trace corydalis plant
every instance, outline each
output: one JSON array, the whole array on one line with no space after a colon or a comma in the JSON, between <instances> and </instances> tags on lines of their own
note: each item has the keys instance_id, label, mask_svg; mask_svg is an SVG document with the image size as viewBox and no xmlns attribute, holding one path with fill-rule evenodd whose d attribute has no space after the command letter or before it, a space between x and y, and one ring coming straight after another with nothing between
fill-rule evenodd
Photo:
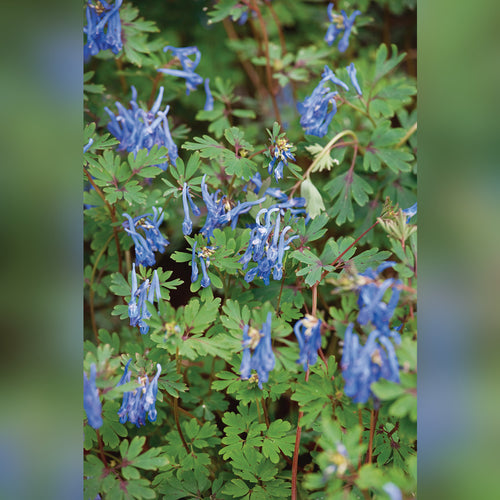
<instances>
[{"instance_id":1,"label":"corydalis plant","mask_svg":"<svg viewBox=\"0 0 500 500\"><path fill-rule=\"evenodd\" d=\"M130 102L131 108L127 109L119 102L115 103L119 112L117 116L107 107L104 108L112 120L108 125L108 129L120 142L118 149L133 152L135 156L142 149L150 150L154 145L163 146L168 149L168 157L171 163L175 166L178 155L178 149L173 140L170 131L167 116L171 106L166 106L164 111L160 110L161 103L163 96L164 88L160 87L158 95L150 111L142 109L137 102L137 90L132 85L132 99ZM157 165L165 171L168 166L168 161Z\"/></svg>"},{"instance_id":2,"label":"corydalis plant","mask_svg":"<svg viewBox=\"0 0 500 500\"><path fill-rule=\"evenodd\" d=\"M330 47L333 44L339 35L342 34L338 44L338 48L340 52L344 52L348 47L350 34L354 25L355 18L362 13L358 10L355 11L348 17L345 11L341 9L341 15L333 13L334 4L330 3L327 8L328 17L331 23L328 28L324 39Z\"/></svg>"},{"instance_id":3,"label":"corydalis plant","mask_svg":"<svg viewBox=\"0 0 500 500\"><path fill-rule=\"evenodd\" d=\"M102 406L99 398L99 394L96 385L96 367L95 363L92 363L90 369L90 374L89 378L84 371L84 407L87 417L89 425L95 429L99 429L103 425L102 412Z\"/></svg>"},{"instance_id":4,"label":"corydalis plant","mask_svg":"<svg viewBox=\"0 0 500 500\"><path fill-rule=\"evenodd\" d=\"M240 368L241 379L257 381L259 389L263 388L262 383L268 382L269 376L269 372L275 367L275 358L271 344L271 335L272 313L269 311L266 321L260 331L245 324L243 331L243 339L242 344L244 348L242 360ZM252 370L256 371L257 375L251 375ZM250 353L252 348L253 354Z\"/></svg>"}]
</instances>

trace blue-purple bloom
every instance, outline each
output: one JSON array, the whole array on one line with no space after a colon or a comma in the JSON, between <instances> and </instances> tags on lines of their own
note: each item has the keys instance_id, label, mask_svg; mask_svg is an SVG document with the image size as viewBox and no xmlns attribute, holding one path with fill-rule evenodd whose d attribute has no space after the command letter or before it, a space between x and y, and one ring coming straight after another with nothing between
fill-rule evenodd
<instances>
[{"instance_id":1,"label":"blue-purple bloom","mask_svg":"<svg viewBox=\"0 0 500 500\"><path fill-rule=\"evenodd\" d=\"M274 168L274 175L277 182L283 178L283 172L284 166L287 166L289 160L295 161L295 158L291 151L292 146L284 137L274 141L274 148L272 154L273 156L271 161L268 166L268 172L270 175ZM276 164L277 160L278 162L277 166Z\"/></svg>"},{"instance_id":2,"label":"blue-purple bloom","mask_svg":"<svg viewBox=\"0 0 500 500\"><path fill-rule=\"evenodd\" d=\"M124 424L127 420L139 427L146 424L146 413L151 422L155 421L157 417L157 412L155 405L158 389L158 380L161 373L161 365L157 363L157 373L150 382L148 376L138 377L139 388L124 393L122 404L118 412L120 423ZM130 382L131 375L129 371L130 359L126 365L124 373L117 386Z\"/></svg>"},{"instance_id":3,"label":"blue-purple bloom","mask_svg":"<svg viewBox=\"0 0 500 500\"><path fill-rule=\"evenodd\" d=\"M137 288L137 277L134 263L133 266L131 276L132 285L131 288L131 298L128 305L128 313L131 326L139 326L140 331L143 335L149 332L149 327L143 320L151 318L151 313L147 310L146 300L153 305L155 298L158 303L161 298L161 292L157 270L154 271L151 283L148 278Z\"/></svg>"},{"instance_id":4,"label":"blue-purple bloom","mask_svg":"<svg viewBox=\"0 0 500 500\"><path fill-rule=\"evenodd\" d=\"M207 77L205 80L204 86L206 94L206 100L204 108L205 111L209 111L213 110L214 106L214 100L212 94L210 90L209 83L210 80Z\"/></svg>"},{"instance_id":5,"label":"blue-purple bloom","mask_svg":"<svg viewBox=\"0 0 500 500\"><path fill-rule=\"evenodd\" d=\"M356 17L362 13L358 10L355 11L348 17L345 11L341 9L341 15L333 13L334 4L330 3L327 8L328 17L331 23L328 28L324 39L330 47L334 43L338 36L343 33L338 45L339 52L344 52L347 48L349 44L349 37Z\"/></svg>"},{"instance_id":6,"label":"blue-purple bloom","mask_svg":"<svg viewBox=\"0 0 500 500\"><path fill-rule=\"evenodd\" d=\"M343 352L341 363L342 373L345 383L344 393L356 403L366 403L373 394L371 390L371 384L383 378L393 382L399 383L399 366L394 347L389 339L378 330L373 330L369 335L365 345L361 347L358 335L353 332L353 323L350 323L345 332Z\"/></svg>"},{"instance_id":7,"label":"blue-purple bloom","mask_svg":"<svg viewBox=\"0 0 500 500\"><path fill-rule=\"evenodd\" d=\"M104 107L111 119L107 129L121 142L117 150L125 150L129 152L133 152L135 156L139 150L144 149L150 150L154 145L163 146L168 149L168 157L171 163L175 166L178 155L178 149L173 140L170 131L167 116L170 106L166 106L164 111L160 111L161 102L163 97L164 88L160 87L157 98L150 111L146 111L138 106L137 101L137 90L132 86L132 92L131 109L127 109L120 103L116 101L116 106L120 114L116 115L108 108ZM165 171L168 166L168 161L157 165Z\"/></svg>"},{"instance_id":8,"label":"blue-purple bloom","mask_svg":"<svg viewBox=\"0 0 500 500\"><path fill-rule=\"evenodd\" d=\"M189 211L189 207L190 205L192 211L195 216L199 216L201 212L200 212L199 208L195 205L191 197L187 183L184 183L182 196L183 200L183 206L185 217L182 226L184 235L190 235L192 231L192 222L190 218ZM188 202L190 203L188 207Z\"/></svg>"},{"instance_id":9,"label":"blue-purple bloom","mask_svg":"<svg viewBox=\"0 0 500 500\"><path fill-rule=\"evenodd\" d=\"M406 223L409 223L410 219L415 215L417 214L417 201L415 204L408 208L402 210L403 214L404 214L407 216L406 221Z\"/></svg>"},{"instance_id":10,"label":"blue-purple bloom","mask_svg":"<svg viewBox=\"0 0 500 500\"><path fill-rule=\"evenodd\" d=\"M212 246L204 247L198 252L196 252L197 241L195 241L193 245L192 252L192 262L191 260L192 269L191 282L193 283L197 281L199 274L198 267L196 261L197 256L200 263L202 273L202 277L200 285L203 289L211 285L211 281L207 270L210 264L210 256L215 252L215 247Z\"/></svg>"},{"instance_id":11,"label":"blue-purple bloom","mask_svg":"<svg viewBox=\"0 0 500 500\"><path fill-rule=\"evenodd\" d=\"M94 139L90 138L87 144L88 145L85 145L83 149L83 153L86 153L92 145L94 141L92 140Z\"/></svg>"},{"instance_id":12,"label":"blue-purple bloom","mask_svg":"<svg viewBox=\"0 0 500 500\"><path fill-rule=\"evenodd\" d=\"M384 485L382 489L389 495L390 499L391 500L402 500L402 494L400 489L393 483L389 482Z\"/></svg>"},{"instance_id":13,"label":"blue-purple bloom","mask_svg":"<svg viewBox=\"0 0 500 500\"><path fill-rule=\"evenodd\" d=\"M282 278L283 260L285 251L290 248L290 242L299 237L296 234L285 240L285 236L292 226L287 226L280 232L280 208L273 208L271 209L263 209L259 211L256 217L256 224L252 229L249 242L246 250L244 254L238 261L243 264L243 270L245 270L252 259L258 265L247 271L244 279L249 283L253 281L257 275L264 280L265 284L269 286L271 270L273 273L273 280L279 280ZM260 218L265 213L265 225L261 225ZM273 213L277 213L274 223L271 217Z\"/></svg>"},{"instance_id":14,"label":"blue-purple bloom","mask_svg":"<svg viewBox=\"0 0 500 500\"><path fill-rule=\"evenodd\" d=\"M272 312L269 312L260 332L246 324L243 330L243 340L242 344L244 348L242 361L240 368L241 379L246 380L251 379L251 370L257 370L258 386L262 390L262 383L268 382L269 376L269 372L275 367L275 357L272 350L271 339ZM253 349L253 355L249 350Z\"/></svg>"},{"instance_id":15,"label":"blue-purple bloom","mask_svg":"<svg viewBox=\"0 0 500 500\"><path fill-rule=\"evenodd\" d=\"M99 394L96 385L96 366L93 362L90 367L90 375L89 379L84 371L84 408L87 415L88 423L92 428L97 429L103 425L102 414L102 406L99 398Z\"/></svg>"},{"instance_id":16,"label":"blue-purple bloom","mask_svg":"<svg viewBox=\"0 0 500 500\"><path fill-rule=\"evenodd\" d=\"M179 70L167 68L159 68L157 71L174 76L185 78L186 82L186 94L189 95L191 91L196 90L197 86L203 83L203 78L194 72L201 59L201 54L196 46L177 48L171 46L167 46L162 49L166 52L170 50L172 51L174 56L178 58L181 64L183 69ZM193 55L195 56L194 60L189 57Z\"/></svg>"},{"instance_id":17,"label":"blue-purple bloom","mask_svg":"<svg viewBox=\"0 0 500 500\"><path fill-rule=\"evenodd\" d=\"M346 68L350 79L356 91L359 95L362 95L362 92L356 77L356 69L354 65L354 63L352 63Z\"/></svg>"},{"instance_id":18,"label":"blue-purple bloom","mask_svg":"<svg viewBox=\"0 0 500 500\"><path fill-rule=\"evenodd\" d=\"M87 42L84 47L84 58L85 62L102 50L111 49L114 54L118 54L122 49L123 46L121 38L121 23L119 13L119 9L123 0L117 0L113 6L103 0L97 5L88 1L86 11L87 24L83 30L87 37Z\"/></svg>"},{"instance_id":19,"label":"blue-purple bloom","mask_svg":"<svg viewBox=\"0 0 500 500\"><path fill-rule=\"evenodd\" d=\"M339 79L327 65L325 65L321 80L313 91L314 92L302 102L297 104L297 108L301 116L300 123L307 134L322 137L326 134L330 123L337 110L335 96L339 93L336 91L330 91L330 87L325 87L326 82L331 82L349 91L349 88L343 81ZM328 111L330 103L333 107Z\"/></svg>"},{"instance_id":20,"label":"blue-purple bloom","mask_svg":"<svg viewBox=\"0 0 500 500\"><path fill-rule=\"evenodd\" d=\"M161 208L152 207L154 214L149 213L136 217L133 219L126 213L121 214L128 219L122 223L124 230L131 235L135 245L136 265L152 266L156 263L154 253L156 250L163 254L169 242L160 232L159 227L163 223L164 214ZM144 232L144 237L135 229L140 227Z\"/></svg>"},{"instance_id":21,"label":"blue-purple bloom","mask_svg":"<svg viewBox=\"0 0 500 500\"><path fill-rule=\"evenodd\" d=\"M303 365L304 370L308 370L308 366L312 366L316 363L318 355L318 351L321 346L321 320L307 313L304 318L296 322L294 328L294 332L297 338L300 350L300 356L297 362Z\"/></svg>"}]
</instances>

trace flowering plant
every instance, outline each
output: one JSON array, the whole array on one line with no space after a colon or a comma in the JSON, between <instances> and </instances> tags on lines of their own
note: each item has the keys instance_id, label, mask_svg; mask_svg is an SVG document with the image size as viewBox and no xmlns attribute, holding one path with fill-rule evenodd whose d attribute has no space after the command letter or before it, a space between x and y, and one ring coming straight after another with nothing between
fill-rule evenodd
<instances>
[{"instance_id":1,"label":"flowering plant","mask_svg":"<svg viewBox=\"0 0 500 500\"><path fill-rule=\"evenodd\" d=\"M416 493L416 293L417 267L416 142L415 79L396 31L391 51L367 28L388 17L376 1L352 2L337 14L334 6L279 0L216 1L205 11L192 6L174 11L170 5L141 5L141 13L159 23L143 20L131 3L87 1L86 6L86 124L83 142L86 258L85 263L87 322L84 360L85 498L249 498L404 498ZM395 2L409 21L414 19L413 2Z\"/></svg>"}]
</instances>

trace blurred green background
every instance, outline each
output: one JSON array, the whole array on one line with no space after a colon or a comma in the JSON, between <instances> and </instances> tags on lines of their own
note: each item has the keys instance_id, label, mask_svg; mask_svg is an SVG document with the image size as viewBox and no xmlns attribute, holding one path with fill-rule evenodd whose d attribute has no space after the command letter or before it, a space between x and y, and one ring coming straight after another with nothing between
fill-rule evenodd
<instances>
[{"instance_id":1,"label":"blurred green background","mask_svg":"<svg viewBox=\"0 0 500 500\"><path fill-rule=\"evenodd\" d=\"M25 2L1 7L2 69L0 80L2 175L0 198L3 234L2 257L2 333L0 449L0 499L81 499L82 483L82 261L82 176L80 168L82 143L82 2ZM498 4L488 0L461 4L447 0L418 1L419 171L420 274L419 305L419 499L496 498L497 482L499 352L500 336L498 316L500 173L497 148L498 99L496 93L500 86ZM167 24L177 19L176 2L148 2L144 2L143 16L154 16L154 9L169 9ZM198 9L202 2L182 2L183 8Z\"/></svg>"}]
</instances>

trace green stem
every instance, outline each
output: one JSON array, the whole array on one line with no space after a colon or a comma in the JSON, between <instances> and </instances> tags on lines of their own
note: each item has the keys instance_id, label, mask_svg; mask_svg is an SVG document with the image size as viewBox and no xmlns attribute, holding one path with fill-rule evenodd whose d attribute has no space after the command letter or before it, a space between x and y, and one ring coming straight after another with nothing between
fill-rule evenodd
<instances>
[{"instance_id":1,"label":"green stem","mask_svg":"<svg viewBox=\"0 0 500 500\"><path fill-rule=\"evenodd\" d=\"M417 129L417 122L415 122L415 124L410 128L402 139L396 144L395 148L398 148L402 146L411 136Z\"/></svg>"}]
</instances>

